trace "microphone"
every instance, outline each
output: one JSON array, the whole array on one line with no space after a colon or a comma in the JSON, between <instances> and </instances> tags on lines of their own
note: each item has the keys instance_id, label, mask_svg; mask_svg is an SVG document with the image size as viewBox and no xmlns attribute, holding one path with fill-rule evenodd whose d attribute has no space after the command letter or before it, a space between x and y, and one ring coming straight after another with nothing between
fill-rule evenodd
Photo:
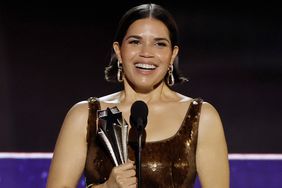
<instances>
[{"instance_id":1,"label":"microphone","mask_svg":"<svg viewBox=\"0 0 282 188\"><path fill-rule=\"evenodd\" d=\"M139 101L134 102L131 107L130 123L132 127L136 129L138 132L142 132L146 126L147 124L148 107L147 106L145 102L139 100Z\"/></svg>"},{"instance_id":2,"label":"microphone","mask_svg":"<svg viewBox=\"0 0 282 188\"><path fill-rule=\"evenodd\" d=\"M138 146L137 155L136 159L137 159L136 173L138 181L138 188L141 188L142 177L141 174L141 159L142 141L142 135L143 131L147 124L148 107L147 106L145 102L141 101L137 101L132 104L131 108L130 123L133 129L134 128L135 129L138 135Z\"/></svg>"}]
</instances>

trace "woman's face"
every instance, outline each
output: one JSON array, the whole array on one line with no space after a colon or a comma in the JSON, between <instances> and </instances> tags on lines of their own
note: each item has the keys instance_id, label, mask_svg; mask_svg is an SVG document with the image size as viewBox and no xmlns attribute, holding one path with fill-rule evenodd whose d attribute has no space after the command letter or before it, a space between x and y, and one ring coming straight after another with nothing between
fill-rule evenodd
<instances>
[{"instance_id":1,"label":"woman's face","mask_svg":"<svg viewBox=\"0 0 282 188\"><path fill-rule=\"evenodd\" d=\"M124 78L134 89L142 91L146 91L151 90L163 80L167 72L169 65L173 63L174 59L177 55L178 51L178 47L173 47L172 49L171 42L169 36L169 32L166 26L160 21L155 19L149 18L144 18L146 19L141 19L134 22L130 25L124 38L120 46L116 41L113 46L119 60L123 64Z\"/></svg>"}]
</instances>

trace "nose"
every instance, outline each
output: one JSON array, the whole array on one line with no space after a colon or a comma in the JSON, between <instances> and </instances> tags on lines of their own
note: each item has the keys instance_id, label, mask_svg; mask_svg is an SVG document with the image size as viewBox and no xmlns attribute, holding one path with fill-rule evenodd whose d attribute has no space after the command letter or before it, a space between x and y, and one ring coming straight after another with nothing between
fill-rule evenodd
<instances>
[{"instance_id":1,"label":"nose","mask_svg":"<svg viewBox=\"0 0 282 188\"><path fill-rule=\"evenodd\" d=\"M149 46L151 45L145 44L143 45L142 46L140 52L140 56L143 57L144 57L148 58L153 57L153 49Z\"/></svg>"}]
</instances>

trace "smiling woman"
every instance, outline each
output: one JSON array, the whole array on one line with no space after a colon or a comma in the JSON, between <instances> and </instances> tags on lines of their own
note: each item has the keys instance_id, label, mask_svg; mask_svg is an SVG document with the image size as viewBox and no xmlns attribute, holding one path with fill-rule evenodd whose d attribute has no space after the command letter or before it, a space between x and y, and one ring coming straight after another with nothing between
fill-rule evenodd
<instances>
[{"instance_id":1,"label":"smiling woman","mask_svg":"<svg viewBox=\"0 0 282 188\"><path fill-rule=\"evenodd\" d=\"M110 62L105 71L107 81L121 82L124 90L98 98L91 98L87 101L83 101L76 104L71 108L66 116L57 141L53 157L47 184L47 188L58 187L75 187L83 171L86 178L87 187L137 187L137 183L146 187L192 187L198 174L202 187L207 188L211 187L224 188L229 187L229 169L226 142L219 114L212 105L200 99L194 99L176 92L172 88L174 84L187 81L176 68L179 50L177 27L170 13L161 6L153 4L144 4L129 9L121 19L116 35L113 41L112 56ZM149 112L147 125L144 131L141 172L144 178L137 180L135 167L136 157L135 136L134 131L129 123L128 142L128 158L124 163L115 166L103 143L99 140L101 132L99 128L105 126L100 118L102 114L112 110L122 112L122 120L117 122L130 122L130 108L134 102L139 100L144 101L148 107ZM115 126L107 122L106 126Z\"/></svg>"},{"instance_id":2,"label":"smiling woman","mask_svg":"<svg viewBox=\"0 0 282 188\"><path fill-rule=\"evenodd\" d=\"M118 42L114 42L113 47L117 56L118 61L123 68L125 78L124 81L131 85L135 90L142 92L151 91L158 86L157 85L163 83L161 82L166 74L169 67L173 67L173 63L178 53L178 46L172 47L169 36L169 32L166 26L160 21L156 19L152 18L145 18L136 21L129 27L125 36L120 46Z\"/></svg>"}]
</instances>

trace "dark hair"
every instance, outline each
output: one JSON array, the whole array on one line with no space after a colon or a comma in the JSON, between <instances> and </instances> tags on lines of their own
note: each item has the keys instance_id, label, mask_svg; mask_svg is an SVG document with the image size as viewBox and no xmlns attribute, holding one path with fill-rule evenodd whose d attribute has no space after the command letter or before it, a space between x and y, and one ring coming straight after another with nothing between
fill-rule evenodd
<instances>
[{"instance_id":1,"label":"dark hair","mask_svg":"<svg viewBox=\"0 0 282 188\"><path fill-rule=\"evenodd\" d=\"M172 48L177 45L178 47L178 29L175 21L170 13L165 9L159 5L153 4L143 4L132 8L125 13L121 19L115 35L113 41L121 44L125 36L130 25L137 20L150 17L154 18L161 21L165 24L169 31L169 36L172 44ZM113 48L111 52L111 57L109 65L105 69L105 79L110 82L117 82L117 69L118 71L117 62L117 58ZM175 83L182 83L187 81L187 78L181 75L178 68L178 57L176 57L173 64L173 75L175 79Z\"/></svg>"}]
</instances>

